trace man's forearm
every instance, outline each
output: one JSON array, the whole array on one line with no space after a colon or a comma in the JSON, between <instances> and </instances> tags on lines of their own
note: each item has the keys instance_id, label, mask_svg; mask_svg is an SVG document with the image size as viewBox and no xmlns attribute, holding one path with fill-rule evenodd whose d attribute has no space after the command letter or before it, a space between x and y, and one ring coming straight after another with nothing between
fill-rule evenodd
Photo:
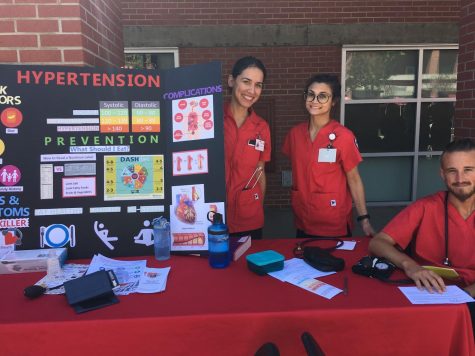
<instances>
[{"instance_id":1,"label":"man's forearm","mask_svg":"<svg viewBox=\"0 0 475 356\"><path fill-rule=\"evenodd\" d=\"M408 256L397 249L394 244L390 242L385 238L381 237L381 232L374 237L370 243L369 248L370 252L377 256L386 258L393 263L398 267L404 270L414 264L418 265L415 261Z\"/></svg>"},{"instance_id":2,"label":"man's forearm","mask_svg":"<svg viewBox=\"0 0 475 356\"><path fill-rule=\"evenodd\" d=\"M370 242L369 248L370 252L378 256L386 258L400 268L404 270L405 274L414 281L419 289L426 288L431 293L434 291L441 293L445 290L445 284L442 278L432 271L422 268L417 262L397 248L393 239L388 235L383 232L379 232Z\"/></svg>"}]
</instances>

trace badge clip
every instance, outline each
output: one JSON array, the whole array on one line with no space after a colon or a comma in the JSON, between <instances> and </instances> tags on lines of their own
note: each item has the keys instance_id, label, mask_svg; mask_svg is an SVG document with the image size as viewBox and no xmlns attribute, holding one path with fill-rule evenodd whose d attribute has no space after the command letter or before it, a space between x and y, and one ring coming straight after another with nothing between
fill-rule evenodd
<instances>
[{"instance_id":1,"label":"badge clip","mask_svg":"<svg viewBox=\"0 0 475 356\"><path fill-rule=\"evenodd\" d=\"M328 135L329 143L327 146L328 149L332 149L333 147L333 143L336 138L335 132L334 134L333 132Z\"/></svg>"}]
</instances>

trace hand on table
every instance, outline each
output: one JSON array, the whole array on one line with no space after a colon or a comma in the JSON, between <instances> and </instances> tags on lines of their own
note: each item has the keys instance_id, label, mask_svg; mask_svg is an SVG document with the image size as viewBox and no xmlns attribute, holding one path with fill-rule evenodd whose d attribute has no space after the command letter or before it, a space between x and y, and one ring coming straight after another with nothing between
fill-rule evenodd
<instances>
[{"instance_id":1,"label":"hand on table","mask_svg":"<svg viewBox=\"0 0 475 356\"><path fill-rule=\"evenodd\" d=\"M415 282L418 289L421 290L425 288L429 293L433 293L435 291L441 293L445 291L446 287L444 282L442 278L438 275L432 271L425 269L420 266L416 264L412 264L404 268L405 274Z\"/></svg>"}]
</instances>

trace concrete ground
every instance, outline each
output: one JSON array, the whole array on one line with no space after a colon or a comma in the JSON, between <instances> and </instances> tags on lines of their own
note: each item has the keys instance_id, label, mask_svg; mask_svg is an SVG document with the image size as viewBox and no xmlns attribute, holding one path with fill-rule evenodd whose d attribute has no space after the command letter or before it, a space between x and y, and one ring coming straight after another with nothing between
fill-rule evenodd
<instances>
[{"instance_id":1,"label":"concrete ground","mask_svg":"<svg viewBox=\"0 0 475 356\"><path fill-rule=\"evenodd\" d=\"M295 237L295 228L293 224L293 216L291 208L285 209L265 208L265 224L263 233L264 239L283 238L291 238ZM399 206L392 206L390 207L368 207L368 212L371 216L371 221L373 228L377 231L383 228L390 219L405 207ZM353 236L362 236L363 234L359 224L355 222L353 233Z\"/></svg>"}]
</instances>

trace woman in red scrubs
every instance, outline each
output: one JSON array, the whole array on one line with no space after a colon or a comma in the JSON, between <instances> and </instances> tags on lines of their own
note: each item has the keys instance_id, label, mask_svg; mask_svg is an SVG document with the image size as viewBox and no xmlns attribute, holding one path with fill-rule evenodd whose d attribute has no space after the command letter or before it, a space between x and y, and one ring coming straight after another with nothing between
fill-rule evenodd
<instances>
[{"instance_id":1,"label":"woman in red scrubs","mask_svg":"<svg viewBox=\"0 0 475 356\"><path fill-rule=\"evenodd\" d=\"M283 153L290 158L292 166L293 184L291 192L291 202L294 213L294 218L297 229L297 237L346 237L351 236L352 224L352 201L354 202L358 215L357 219L361 224L365 235L373 235L374 231L369 221L370 217L367 211L363 184L357 168L362 159L357 146L355 137L351 131L331 118L331 110L336 104L340 96L341 86L336 76L324 74L312 76L307 82L304 93L305 107L309 114L309 120L293 127L287 135L282 149Z\"/></svg>"},{"instance_id":2,"label":"woman in red scrubs","mask_svg":"<svg viewBox=\"0 0 475 356\"><path fill-rule=\"evenodd\" d=\"M264 222L263 203L266 189L265 162L269 161L271 152L270 131L267 122L256 114L252 109L252 105L259 100L263 87L266 74L266 70L262 62L257 58L249 56L240 59L236 62L228 79L228 84L232 91L231 100L225 107L224 114L225 170L226 174L227 214L227 223L231 236L239 236L250 235L254 239L261 239Z\"/></svg>"}]
</instances>

